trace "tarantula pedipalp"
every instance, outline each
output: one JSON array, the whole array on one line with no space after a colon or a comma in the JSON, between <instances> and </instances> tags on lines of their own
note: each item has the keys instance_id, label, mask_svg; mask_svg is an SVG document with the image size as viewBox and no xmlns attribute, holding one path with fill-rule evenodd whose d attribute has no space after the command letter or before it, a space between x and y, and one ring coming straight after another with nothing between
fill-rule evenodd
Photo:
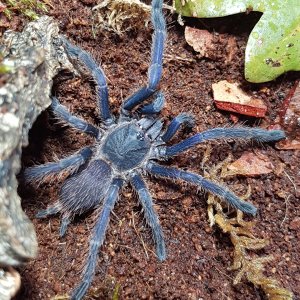
<instances>
[{"instance_id":1,"label":"tarantula pedipalp","mask_svg":"<svg viewBox=\"0 0 300 300\"><path fill-rule=\"evenodd\" d=\"M153 205L153 201L141 174L147 173L157 176L182 180L203 188L220 197L236 208L244 212L255 215L256 209L253 205L240 199L228 189L202 177L197 174L169 167L159 165L157 161L166 160L204 141L220 139L251 139L259 141L276 141L285 137L284 132L279 130L266 130L258 128L237 127L229 128L214 128L194 135L172 146L166 146L183 124L191 124L194 120L187 114L183 113L174 118L165 130L157 114L163 109L164 99L162 92L156 92L162 73L162 62L166 31L165 22L162 11L162 0L152 0L152 21L154 28L152 53L148 74L148 83L124 101L122 105L119 118L114 118L111 113L109 107L107 83L103 71L89 54L62 37L62 41L68 55L72 58L78 59L92 75L97 84L97 91L99 111L103 126L92 125L73 115L53 96L51 107L56 116L75 128L94 137L96 142L93 146L84 148L75 154L55 162L29 168L25 170L25 177L27 181L37 181L65 171L69 176L62 185L58 201L46 209L38 212L37 217L44 217L58 213L62 213L60 236L64 235L70 222L74 216L99 206L101 209L93 231L88 254L81 282L72 294L72 299L81 299L85 294L93 278L95 271L98 249L103 244L110 214L117 200L119 192L124 183L130 183L137 192L139 200L143 208L146 220L151 228L156 245L156 252L159 259L163 261L166 257L166 250L163 232ZM152 97L150 103L141 105L148 97Z\"/></svg>"}]
</instances>

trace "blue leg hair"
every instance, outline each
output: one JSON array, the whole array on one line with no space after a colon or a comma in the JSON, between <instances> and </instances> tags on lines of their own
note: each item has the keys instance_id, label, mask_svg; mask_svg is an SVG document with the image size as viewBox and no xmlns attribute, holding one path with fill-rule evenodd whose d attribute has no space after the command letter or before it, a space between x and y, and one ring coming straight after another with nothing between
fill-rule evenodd
<instances>
[{"instance_id":1,"label":"blue leg hair","mask_svg":"<svg viewBox=\"0 0 300 300\"><path fill-rule=\"evenodd\" d=\"M35 181L39 181L44 179L49 176L56 174L62 171L64 171L70 174L74 173L76 170L90 158L92 154L92 151L88 146L77 153L66 158L62 159L57 162L52 162L27 168L24 172L24 177L27 182Z\"/></svg>"},{"instance_id":2,"label":"blue leg hair","mask_svg":"<svg viewBox=\"0 0 300 300\"><path fill-rule=\"evenodd\" d=\"M66 39L62 38L65 48L69 56L74 57L80 60L86 67L91 73L93 77L97 84L97 88L98 104L100 112L100 117L107 126L113 123L113 118L110 112L108 96L108 89L106 80L104 72L101 67L97 64L90 54L79 47L72 44Z\"/></svg>"},{"instance_id":3,"label":"blue leg hair","mask_svg":"<svg viewBox=\"0 0 300 300\"><path fill-rule=\"evenodd\" d=\"M47 209L41 210L34 216L37 218L44 218L50 215L52 215L56 214L60 212L61 208L59 204L59 203L56 202L56 203L51 206L50 205Z\"/></svg>"},{"instance_id":4,"label":"blue leg hair","mask_svg":"<svg viewBox=\"0 0 300 300\"><path fill-rule=\"evenodd\" d=\"M145 183L139 175L135 175L130 179L131 183L138 193L140 202L141 202L144 212L147 223L151 227L154 238L156 245L156 252L158 257L160 261L166 260L166 250L163 233L158 217L154 209L153 204L152 198L147 188Z\"/></svg>"},{"instance_id":5,"label":"blue leg hair","mask_svg":"<svg viewBox=\"0 0 300 300\"><path fill-rule=\"evenodd\" d=\"M165 41L166 37L166 26L164 16L162 12L162 8L163 0L152 0L152 22L154 29L152 45L151 58L151 62L148 71L148 84L140 89L135 93L129 97L125 100L122 106L122 112L125 113L128 111L130 111L154 93L161 78L162 72L162 65L164 46Z\"/></svg>"},{"instance_id":6,"label":"blue leg hair","mask_svg":"<svg viewBox=\"0 0 300 300\"><path fill-rule=\"evenodd\" d=\"M190 137L177 144L172 146L166 147L165 155L170 157L178 154L204 141L210 140L225 139L239 139L250 140L250 139L261 142L266 142L277 141L285 138L285 133L281 130L267 130L258 128L238 127L234 127L232 128L216 128L208 130Z\"/></svg>"},{"instance_id":7,"label":"blue leg hair","mask_svg":"<svg viewBox=\"0 0 300 300\"><path fill-rule=\"evenodd\" d=\"M176 180L180 179L185 181L196 185L227 201L230 205L248 214L255 215L257 211L256 207L249 203L242 200L226 188L218 185L211 181L206 179L199 175L174 168L165 167L151 162L147 166L147 171L156 176L166 177L172 179L176 179Z\"/></svg>"},{"instance_id":8,"label":"blue leg hair","mask_svg":"<svg viewBox=\"0 0 300 300\"><path fill-rule=\"evenodd\" d=\"M148 115L159 113L162 109L164 105L165 101L165 99L163 93L159 91L159 92L156 93L155 98L153 102L147 105L141 107L139 110L140 113Z\"/></svg>"},{"instance_id":9,"label":"blue leg hair","mask_svg":"<svg viewBox=\"0 0 300 300\"><path fill-rule=\"evenodd\" d=\"M193 127L195 123L194 118L190 115L187 113L182 113L180 114L172 120L167 129L165 133L161 137L164 142L166 142L170 141L179 129L180 129L181 125L185 124L189 127Z\"/></svg>"},{"instance_id":10,"label":"blue leg hair","mask_svg":"<svg viewBox=\"0 0 300 300\"><path fill-rule=\"evenodd\" d=\"M109 189L106 197L104 200L103 204L98 220L95 225L92 238L90 242L90 246L88 255L81 282L74 290L71 297L72 300L78 300L82 299L90 285L94 276L97 261L98 251L99 247L101 247L104 241L106 231L109 221L110 214L115 204L118 197L118 193L124 181L120 179L114 179Z\"/></svg>"},{"instance_id":11,"label":"blue leg hair","mask_svg":"<svg viewBox=\"0 0 300 300\"><path fill-rule=\"evenodd\" d=\"M57 98L56 97L52 97L52 102L51 107L55 115L66 122L72 127L77 129L83 132L91 135L97 138L99 134L99 129L90 124L78 117L74 116L69 112L65 106L61 105Z\"/></svg>"},{"instance_id":12,"label":"blue leg hair","mask_svg":"<svg viewBox=\"0 0 300 300\"><path fill-rule=\"evenodd\" d=\"M64 213L62 216L60 229L59 233L60 237L63 237L65 234L67 230L67 228L71 221L70 216L68 213Z\"/></svg>"},{"instance_id":13,"label":"blue leg hair","mask_svg":"<svg viewBox=\"0 0 300 300\"><path fill-rule=\"evenodd\" d=\"M148 87L155 90L161 78L163 65L162 65L164 45L166 38L166 25L164 16L162 10L163 0L152 0L152 22L154 29L154 34L152 42L151 60L151 64L148 71Z\"/></svg>"},{"instance_id":14,"label":"blue leg hair","mask_svg":"<svg viewBox=\"0 0 300 300\"><path fill-rule=\"evenodd\" d=\"M48 216L56 214L60 212L61 212L62 208L59 202L57 202L50 206L45 210L41 210L34 216L37 218L44 218ZM70 216L68 213L64 213L62 216L61 224L59 233L60 235L60 237L63 237L65 235L67 228L71 221Z\"/></svg>"}]
</instances>

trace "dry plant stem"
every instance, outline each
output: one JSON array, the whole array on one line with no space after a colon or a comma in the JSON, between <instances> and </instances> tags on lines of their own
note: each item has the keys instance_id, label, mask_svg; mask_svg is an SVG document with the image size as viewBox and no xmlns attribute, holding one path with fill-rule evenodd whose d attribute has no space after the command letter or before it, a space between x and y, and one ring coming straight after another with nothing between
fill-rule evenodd
<instances>
[{"instance_id":1,"label":"dry plant stem","mask_svg":"<svg viewBox=\"0 0 300 300\"><path fill-rule=\"evenodd\" d=\"M96 12L96 27L104 28L105 30L112 31L119 35L121 35L125 32L131 29L138 29L142 27L147 27L150 19L151 6L144 3L139 0L104 0L92 8L93 11ZM173 13L174 11L173 7L166 4L162 6ZM182 60L188 60L183 58L182 58Z\"/></svg>"},{"instance_id":2,"label":"dry plant stem","mask_svg":"<svg viewBox=\"0 0 300 300\"><path fill-rule=\"evenodd\" d=\"M92 8L96 13L97 20L96 21L100 27L113 32L117 33L118 35L122 35L126 31L132 28L138 28L146 26L150 20L151 6L147 5L143 3L138 0L105 0Z\"/></svg>"},{"instance_id":3,"label":"dry plant stem","mask_svg":"<svg viewBox=\"0 0 300 300\"><path fill-rule=\"evenodd\" d=\"M257 257L253 257L248 254L248 250L258 250L263 248L270 242L265 239L258 239L253 234L254 222L247 222L243 220L243 214L241 211L237 211L237 217L229 219L224 212L224 209L219 199L218 199L210 193L207 200L208 206L208 217L210 222L210 226L216 224L221 228L224 233L229 233L231 241L234 246L234 260L232 266L228 269L238 271L233 282L235 285L241 282L242 278L245 276L248 281L261 288L269 300L288 300L293 299L293 295L289 290L279 287L279 282L273 278L267 277L263 274L265 264L273 259L273 256ZM229 157L213 168L205 175L214 181L220 172L219 178L223 178L233 175L228 173L227 166L231 160L231 157ZM248 191L242 198L243 200L249 198L251 193L251 188L248 186ZM210 151L210 149L205 152L203 160L207 162Z\"/></svg>"}]
</instances>

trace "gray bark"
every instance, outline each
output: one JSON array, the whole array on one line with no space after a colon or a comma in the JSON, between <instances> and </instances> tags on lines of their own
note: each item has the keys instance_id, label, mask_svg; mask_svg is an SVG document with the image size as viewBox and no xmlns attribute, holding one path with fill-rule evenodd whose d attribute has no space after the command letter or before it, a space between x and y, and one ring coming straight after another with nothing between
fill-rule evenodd
<instances>
[{"instance_id":1,"label":"gray bark","mask_svg":"<svg viewBox=\"0 0 300 300\"><path fill-rule=\"evenodd\" d=\"M8 274L13 266L19 265L35 257L38 249L36 235L33 225L22 210L20 199L17 193L18 183L16 177L20 170L22 148L28 144L28 132L38 115L50 105L50 97L53 77L63 68L72 70L72 66L66 56L58 34L58 26L52 18L45 16L28 24L21 33L8 31L4 35L1 43L0 52L4 58L2 63L9 67L11 71L2 75L1 82L5 84L0 88L0 299L10 299L11 295L7 287L11 285L11 278ZM5 278L10 278L8 282Z\"/></svg>"}]
</instances>

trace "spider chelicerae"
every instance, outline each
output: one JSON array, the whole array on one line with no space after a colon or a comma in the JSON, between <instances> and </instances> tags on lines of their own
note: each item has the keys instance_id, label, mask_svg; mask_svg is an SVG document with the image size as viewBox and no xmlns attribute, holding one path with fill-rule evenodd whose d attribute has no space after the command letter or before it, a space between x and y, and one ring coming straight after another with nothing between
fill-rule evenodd
<instances>
[{"instance_id":1,"label":"spider chelicerae","mask_svg":"<svg viewBox=\"0 0 300 300\"><path fill-rule=\"evenodd\" d=\"M24 173L27 181L41 180L61 172L67 173L68 177L62 185L58 201L48 208L37 213L37 217L41 218L58 213L62 215L60 231L60 236L64 235L69 224L75 215L80 214L97 207L101 207L92 235L81 282L73 291L71 298L77 300L83 297L91 283L94 275L99 247L103 244L111 212L118 198L119 191L125 183L129 183L137 192L147 223L151 228L156 247L157 258L161 261L166 260L166 249L163 232L153 205L153 201L142 175L146 173L159 177L164 177L176 180L181 180L202 188L214 194L228 202L233 207L249 214L256 215L256 209L253 205L240 199L225 187L194 173L160 165L157 161L164 161L198 144L208 140L227 139L249 139L266 142L279 140L285 137L284 132L279 130L266 130L259 128L238 127L226 128L214 128L194 135L174 145L166 145L183 125L193 125L193 119L189 114L183 113L174 118L165 129L161 120L158 116L164 105L164 96L162 92L156 90L162 74L162 63L164 46L166 38L166 26L162 10L162 0L152 0L152 6L153 42L147 84L125 100L122 104L119 117L115 118L111 113L109 107L107 82L103 71L89 54L80 48L71 44L66 38L61 39L66 52L70 58L80 61L91 74L97 84L97 93L99 110L102 126L96 126L88 123L78 117L72 115L65 106L61 105L56 97L52 97L51 107L55 115L74 128L94 137L95 141L93 146L84 148L75 154L54 162L27 168Z\"/></svg>"}]
</instances>

